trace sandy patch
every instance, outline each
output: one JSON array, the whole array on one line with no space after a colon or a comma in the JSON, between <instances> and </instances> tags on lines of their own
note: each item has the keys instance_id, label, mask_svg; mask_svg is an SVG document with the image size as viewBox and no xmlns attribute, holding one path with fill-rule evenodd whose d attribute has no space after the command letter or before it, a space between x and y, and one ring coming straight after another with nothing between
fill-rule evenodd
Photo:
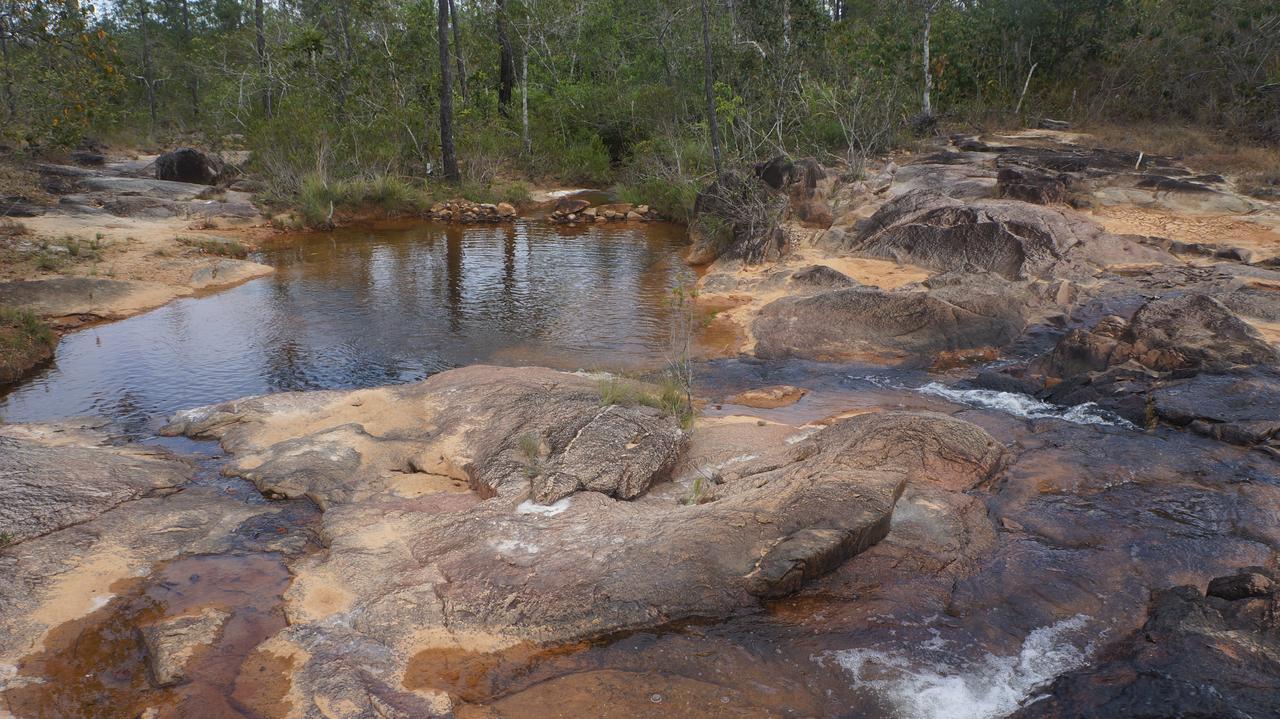
<instances>
[{"instance_id":1,"label":"sandy patch","mask_svg":"<svg viewBox=\"0 0 1280 719\"><path fill-rule=\"evenodd\" d=\"M892 261L876 259L841 257L811 257L811 264L824 265L845 274L860 283L888 290L923 281L933 274L931 271L910 265L899 264Z\"/></svg>"},{"instance_id":2,"label":"sandy patch","mask_svg":"<svg viewBox=\"0 0 1280 719\"><path fill-rule=\"evenodd\" d=\"M76 277L114 280L128 284L128 290L101 299L68 292L31 309L50 318L84 315L111 320L125 318L161 306L175 298L224 289L275 272L271 266L205 252L197 246L200 242L233 240L249 248L255 244L251 237L260 231L245 227L245 221L232 222L228 228L216 228L229 221L193 220L189 218L154 218L77 214L54 211L42 216L21 219L26 233L6 239L0 245L0 281Z\"/></svg>"},{"instance_id":3,"label":"sandy patch","mask_svg":"<svg viewBox=\"0 0 1280 719\"><path fill-rule=\"evenodd\" d=\"M1131 234L1161 237L1177 241L1224 247L1238 247L1252 250L1261 258L1280 256L1280 218L1267 215L1245 216L1172 214L1168 211L1128 206L1116 206L1096 209L1091 216L1108 231L1117 234Z\"/></svg>"},{"instance_id":4,"label":"sandy patch","mask_svg":"<svg viewBox=\"0 0 1280 719\"><path fill-rule=\"evenodd\" d=\"M121 580L139 576L139 568L133 555L125 547L109 542L101 542L72 568L58 577L44 592L45 599L29 616L31 623L44 626L44 630L26 646L9 646L0 651L5 659L15 659L25 655L42 642L51 630L68 622L85 616L105 606L116 595L111 586Z\"/></svg>"}]
</instances>

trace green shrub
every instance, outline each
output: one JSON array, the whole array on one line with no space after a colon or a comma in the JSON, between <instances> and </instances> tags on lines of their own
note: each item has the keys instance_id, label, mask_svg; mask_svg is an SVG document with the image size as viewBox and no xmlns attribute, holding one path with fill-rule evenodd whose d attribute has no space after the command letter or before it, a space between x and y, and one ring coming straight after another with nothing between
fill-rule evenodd
<instances>
[{"instance_id":1,"label":"green shrub","mask_svg":"<svg viewBox=\"0 0 1280 719\"><path fill-rule=\"evenodd\" d=\"M585 139L575 138L561 148L555 161L561 179L569 182L601 187L606 186L611 182L613 175L610 155L601 137L597 134L592 134Z\"/></svg>"},{"instance_id":2,"label":"green shrub","mask_svg":"<svg viewBox=\"0 0 1280 719\"><path fill-rule=\"evenodd\" d=\"M403 211L412 205L415 193L412 187L401 178L389 175L384 175L376 178L368 183L365 188L363 201L380 207L388 213Z\"/></svg>"},{"instance_id":3,"label":"green shrub","mask_svg":"<svg viewBox=\"0 0 1280 719\"><path fill-rule=\"evenodd\" d=\"M515 182L504 185L496 191L499 201L506 202L517 206L528 204L531 200L531 191L528 185L522 182Z\"/></svg>"},{"instance_id":4,"label":"green shrub","mask_svg":"<svg viewBox=\"0 0 1280 719\"><path fill-rule=\"evenodd\" d=\"M329 220L334 209L334 199L333 194L326 179L317 174L311 174L303 178L297 198L297 208L305 224L309 226L320 226Z\"/></svg>"},{"instance_id":5,"label":"green shrub","mask_svg":"<svg viewBox=\"0 0 1280 719\"><path fill-rule=\"evenodd\" d=\"M671 177L645 176L636 178L631 182L617 186L616 191L623 202L639 205L648 205L664 217L678 222L687 223L693 215L693 207L699 190L698 183L691 177Z\"/></svg>"}]
</instances>

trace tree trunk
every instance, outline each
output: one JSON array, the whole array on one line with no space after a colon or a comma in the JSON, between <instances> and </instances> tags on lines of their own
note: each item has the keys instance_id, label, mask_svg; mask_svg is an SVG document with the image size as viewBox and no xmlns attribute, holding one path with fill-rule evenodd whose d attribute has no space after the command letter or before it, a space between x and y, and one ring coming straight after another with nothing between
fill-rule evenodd
<instances>
[{"instance_id":1,"label":"tree trunk","mask_svg":"<svg viewBox=\"0 0 1280 719\"><path fill-rule=\"evenodd\" d=\"M713 61L710 30L710 19L708 7L708 0L700 0L702 20L702 28L704 51L704 87L714 166L718 178L722 173L722 161L715 100L713 70Z\"/></svg>"},{"instance_id":2,"label":"tree trunk","mask_svg":"<svg viewBox=\"0 0 1280 719\"><path fill-rule=\"evenodd\" d=\"M927 118L933 116L931 100L932 80L930 54L930 40L932 17L937 4L926 9L923 36L923 73L924 77L923 104L922 113Z\"/></svg>"},{"instance_id":3,"label":"tree trunk","mask_svg":"<svg viewBox=\"0 0 1280 719\"><path fill-rule=\"evenodd\" d=\"M497 0L496 7L496 31L500 54L499 59L499 80L498 89L499 109L504 118L509 116L515 78L514 55L509 35L505 0Z\"/></svg>"},{"instance_id":4,"label":"tree trunk","mask_svg":"<svg viewBox=\"0 0 1280 719\"><path fill-rule=\"evenodd\" d=\"M337 81L337 114L342 118L346 118L346 105L349 94L350 76L353 57L353 52L350 34L350 18L346 3L340 1L337 5L336 28L342 45L341 50L337 55L339 70Z\"/></svg>"},{"instance_id":5,"label":"tree trunk","mask_svg":"<svg viewBox=\"0 0 1280 719\"><path fill-rule=\"evenodd\" d=\"M269 120L273 117L272 96L272 85L267 61L264 24L264 0L255 0L254 13L256 36L256 48L260 72L262 76L264 85L262 99L263 113L265 118Z\"/></svg>"},{"instance_id":6,"label":"tree trunk","mask_svg":"<svg viewBox=\"0 0 1280 719\"><path fill-rule=\"evenodd\" d=\"M0 51L4 65L4 88L7 113L7 118L11 122L16 118L17 108L16 98L13 87L13 74L10 53L10 35L13 31L14 2L10 0L5 9L3 22L0 26Z\"/></svg>"},{"instance_id":7,"label":"tree trunk","mask_svg":"<svg viewBox=\"0 0 1280 719\"><path fill-rule=\"evenodd\" d=\"M149 0L139 0L138 6L142 48L143 80L146 88L150 117L150 131L154 134L157 124L157 100L155 92L155 81L151 59L151 53L149 31Z\"/></svg>"},{"instance_id":8,"label":"tree trunk","mask_svg":"<svg viewBox=\"0 0 1280 719\"><path fill-rule=\"evenodd\" d=\"M460 32L457 13L456 12L455 0L449 0L448 4L452 29L454 48L454 56L456 61L459 85L461 93L464 99L468 97L467 80L465 61L460 36Z\"/></svg>"},{"instance_id":9,"label":"tree trunk","mask_svg":"<svg viewBox=\"0 0 1280 719\"><path fill-rule=\"evenodd\" d=\"M190 17L189 0L182 0L181 5L182 37L184 53L187 57L188 88L191 100L191 110L193 120L198 119L200 115L199 90L199 82L190 57L192 49L192 37Z\"/></svg>"},{"instance_id":10,"label":"tree trunk","mask_svg":"<svg viewBox=\"0 0 1280 719\"><path fill-rule=\"evenodd\" d=\"M526 156L531 156L532 152L531 140L529 128L528 97L528 47L522 54L521 69L522 105L522 137L523 145Z\"/></svg>"},{"instance_id":11,"label":"tree trunk","mask_svg":"<svg viewBox=\"0 0 1280 719\"><path fill-rule=\"evenodd\" d=\"M449 0L437 0L438 24L437 30L441 73L440 108L441 155L444 177L448 182L455 183L461 180L453 140L453 105L449 50Z\"/></svg>"}]
</instances>

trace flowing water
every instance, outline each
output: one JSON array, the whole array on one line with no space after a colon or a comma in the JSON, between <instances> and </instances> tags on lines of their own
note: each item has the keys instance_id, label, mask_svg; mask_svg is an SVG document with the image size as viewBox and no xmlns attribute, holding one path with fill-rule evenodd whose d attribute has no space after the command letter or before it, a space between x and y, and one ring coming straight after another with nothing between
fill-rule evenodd
<instances>
[{"instance_id":1,"label":"flowing water","mask_svg":"<svg viewBox=\"0 0 1280 719\"><path fill-rule=\"evenodd\" d=\"M744 414L813 428L840 415L884 409L948 412L981 425L1012 452L999 483L954 493L913 484L899 502L889 538L794 596L716 623L696 622L549 650L519 647L496 654L424 653L407 667L405 686L450 691L461 717L880 717L896 719L999 719L1017 708L1056 675L1081 665L1106 642L1141 624L1150 590L1182 582L1199 584L1236 566L1266 563L1280 539L1266 508L1280 503L1280 482L1269 459L1171 429L1145 432L1089 407L1058 409L1020 395L956 389L956 374L801 362L771 363L733 359L701 364L698 383L709 417ZM260 254L278 273L217 295L180 301L130 320L88 329L65 337L52 367L0 400L0 417L15 422L102 414L143 439L166 414L181 408L276 390L363 386L410 381L468 362L540 364L564 368L638 368L660 364L666 352L670 289L696 279L680 260L682 231L662 225L572 230L524 220L511 227L449 228L415 225L290 238ZM31 659L22 674L51 680L8 693L8 701L52 715L117 716L112 707L168 706L163 716L252 717L240 700L281 692L281 666L254 665L253 645L280 626L279 600L288 575L281 555L247 547L240 555L181 558L119 593L110 605L55 632L45 654ZM224 603L237 624L210 659L197 662L190 685L158 693L148 688L133 623L211 601ZM752 411L723 402L738 390L791 383L810 390L797 405ZM306 535L311 510L301 510L284 532ZM265 501L241 482L247 501Z\"/></svg>"}]
</instances>

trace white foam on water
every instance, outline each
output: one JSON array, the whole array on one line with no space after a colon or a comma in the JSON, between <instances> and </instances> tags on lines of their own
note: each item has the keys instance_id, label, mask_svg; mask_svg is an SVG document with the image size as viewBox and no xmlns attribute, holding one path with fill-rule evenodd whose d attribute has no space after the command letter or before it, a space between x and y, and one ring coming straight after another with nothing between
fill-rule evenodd
<instances>
[{"instance_id":1,"label":"white foam on water","mask_svg":"<svg viewBox=\"0 0 1280 719\"><path fill-rule=\"evenodd\" d=\"M516 509L517 514L536 514L544 516L555 516L562 513L568 509L570 505L570 498L567 497L549 505L545 505L537 503L531 500L526 500L520 503Z\"/></svg>"},{"instance_id":2,"label":"white foam on water","mask_svg":"<svg viewBox=\"0 0 1280 719\"><path fill-rule=\"evenodd\" d=\"M866 649L854 649L828 653L817 660L832 658L853 677L854 687L871 690L886 700L901 719L999 719L1015 711L1039 689L1061 674L1084 666L1091 648L1078 648L1067 636L1082 630L1089 618L1082 614L1030 632L1016 657L988 655L980 661L958 666L948 663L921 666L903 653Z\"/></svg>"},{"instance_id":3,"label":"white foam on water","mask_svg":"<svg viewBox=\"0 0 1280 719\"><path fill-rule=\"evenodd\" d=\"M915 390L920 393L940 397L950 401L983 409L990 409L1030 419L1054 418L1078 424L1122 427L1136 430L1135 425L1121 417L1092 403L1087 403L1066 407L1044 402L1028 395L1008 392L978 389L962 390L951 388L936 382L931 382Z\"/></svg>"}]
</instances>

